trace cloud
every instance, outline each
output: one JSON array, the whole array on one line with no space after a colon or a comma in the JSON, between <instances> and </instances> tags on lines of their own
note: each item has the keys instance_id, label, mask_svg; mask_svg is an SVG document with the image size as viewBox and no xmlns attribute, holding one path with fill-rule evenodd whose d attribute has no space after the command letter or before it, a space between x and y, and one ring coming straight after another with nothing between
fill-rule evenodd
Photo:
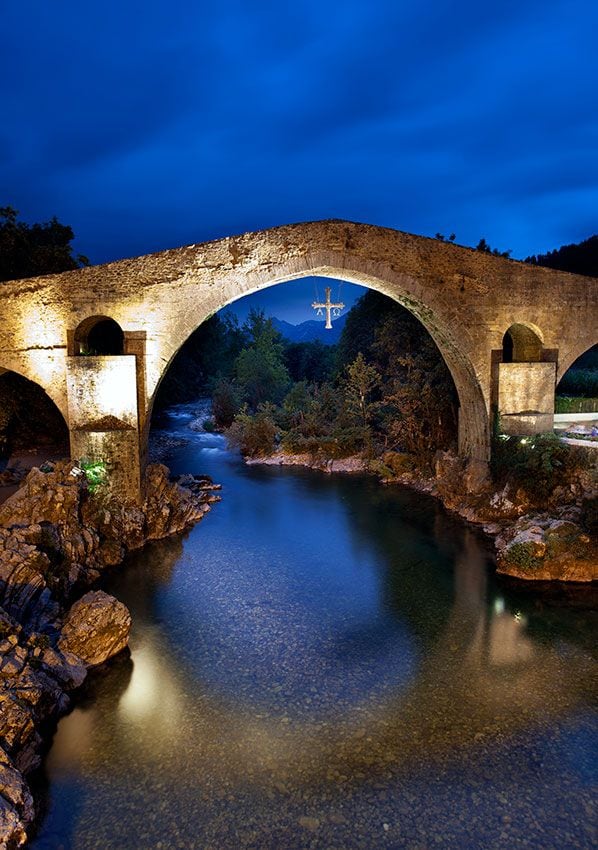
<instances>
[{"instance_id":1,"label":"cloud","mask_svg":"<svg viewBox=\"0 0 598 850\"><path fill-rule=\"evenodd\" d=\"M301 219L344 217L420 232L453 231L464 241L485 237L522 255L546 248L547 240L592 224L588 211L598 198L596 150L598 122L593 105L598 70L592 35L598 22L598 8L588 0L487 4L426 0L421 3L307 2L293 6L271 2L213 4L150 2L89 7L69 0L57 6L14 4L5 11L3 53L10 74L0 80L5 119L0 135L2 201L44 220L55 213L74 227L80 249L97 261Z\"/></svg>"}]
</instances>

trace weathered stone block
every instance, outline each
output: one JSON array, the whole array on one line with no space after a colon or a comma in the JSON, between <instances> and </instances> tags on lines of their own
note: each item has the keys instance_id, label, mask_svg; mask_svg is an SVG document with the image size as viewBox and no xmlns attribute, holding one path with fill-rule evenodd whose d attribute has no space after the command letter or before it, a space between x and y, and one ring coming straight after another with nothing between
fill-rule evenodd
<instances>
[{"instance_id":1,"label":"weathered stone block","mask_svg":"<svg viewBox=\"0 0 598 850\"><path fill-rule=\"evenodd\" d=\"M512 435L530 435L551 431L553 427L556 374L556 365L552 363L533 362L535 363L499 363L499 384L498 401L501 432Z\"/></svg>"},{"instance_id":2,"label":"weathered stone block","mask_svg":"<svg viewBox=\"0 0 598 850\"><path fill-rule=\"evenodd\" d=\"M80 429L100 431L131 428L138 429L137 402L137 378L135 356L123 356L75 356L67 358L68 415L71 430Z\"/></svg>"}]
</instances>

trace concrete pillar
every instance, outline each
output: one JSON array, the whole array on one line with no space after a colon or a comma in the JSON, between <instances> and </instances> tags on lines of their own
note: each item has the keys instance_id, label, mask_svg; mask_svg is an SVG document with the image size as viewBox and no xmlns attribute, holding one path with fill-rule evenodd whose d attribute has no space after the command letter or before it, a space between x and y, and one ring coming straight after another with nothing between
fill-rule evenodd
<instances>
[{"instance_id":1,"label":"concrete pillar","mask_svg":"<svg viewBox=\"0 0 598 850\"><path fill-rule=\"evenodd\" d=\"M71 457L79 462L101 464L105 470L108 487L111 494L128 503L140 503L142 497L141 488L142 475L140 454L137 364L135 355L112 356L67 356L67 388Z\"/></svg>"}]
</instances>

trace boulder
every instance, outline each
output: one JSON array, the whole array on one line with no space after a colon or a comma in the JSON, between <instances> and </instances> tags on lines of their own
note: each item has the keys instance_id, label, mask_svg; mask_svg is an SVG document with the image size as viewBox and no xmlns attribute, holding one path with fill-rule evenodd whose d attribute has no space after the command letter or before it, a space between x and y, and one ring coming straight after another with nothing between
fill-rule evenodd
<instances>
[{"instance_id":1,"label":"boulder","mask_svg":"<svg viewBox=\"0 0 598 850\"><path fill-rule=\"evenodd\" d=\"M71 607L64 622L58 644L59 650L75 654L90 667L98 665L120 652L127 646L131 622L131 616L125 605L103 591L94 591L86 594Z\"/></svg>"},{"instance_id":2,"label":"boulder","mask_svg":"<svg viewBox=\"0 0 598 850\"><path fill-rule=\"evenodd\" d=\"M199 521L209 509L208 505L204 501L200 491L199 495L186 487L169 480L169 469L161 464L152 464L147 467L145 485L147 494L143 508L146 520L146 531L147 539L159 539L182 531Z\"/></svg>"},{"instance_id":3,"label":"boulder","mask_svg":"<svg viewBox=\"0 0 598 850\"><path fill-rule=\"evenodd\" d=\"M14 806L2 797L0 797L0 850L13 850L24 845L27 839L25 828L23 821L18 814Z\"/></svg>"},{"instance_id":4,"label":"boulder","mask_svg":"<svg viewBox=\"0 0 598 850\"><path fill-rule=\"evenodd\" d=\"M64 649L60 651L48 646L43 652L41 659L44 669L67 690L71 690L79 687L83 682L87 674L87 668L85 664L79 656Z\"/></svg>"},{"instance_id":5,"label":"boulder","mask_svg":"<svg viewBox=\"0 0 598 850\"><path fill-rule=\"evenodd\" d=\"M495 542L497 550L497 571L518 578L529 580L583 582L590 582L598 579L598 540L570 519L555 519L546 514L523 517L498 535Z\"/></svg>"},{"instance_id":6,"label":"boulder","mask_svg":"<svg viewBox=\"0 0 598 850\"><path fill-rule=\"evenodd\" d=\"M20 815L24 817L26 821L32 820L34 813L33 800L29 789L21 773L16 769L5 751L0 746L0 795L14 807ZM2 835L0 833L0 843L2 839Z\"/></svg>"}]
</instances>

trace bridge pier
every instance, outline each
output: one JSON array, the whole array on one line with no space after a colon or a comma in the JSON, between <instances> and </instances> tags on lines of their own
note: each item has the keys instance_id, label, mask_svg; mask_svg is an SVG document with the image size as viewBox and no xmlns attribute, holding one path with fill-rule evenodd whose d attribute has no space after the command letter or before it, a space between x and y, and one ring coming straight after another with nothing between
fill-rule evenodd
<instances>
[{"instance_id":1,"label":"bridge pier","mask_svg":"<svg viewBox=\"0 0 598 850\"><path fill-rule=\"evenodd\" d=\"M66 361L68 412L71 452L71 457L84 466L93 465L100 475L104 475L110 493L124 502L138 504L142 501L142 476L139 427L138 380L137 356L125 355L68 356Z\"/></svg>"},{"instance_id":2,"label":"bridge pier","mask_svg":"<svg viewBox=\"0 0 598 850\"><path fill-rule=\"evenodd\" d=\"M499 364L498 377L498 408L501 432L505 434L526 436L552 431L554 427L554 416L556 385L556 362L512 362Z\"/></svg>"}]
</instances>

